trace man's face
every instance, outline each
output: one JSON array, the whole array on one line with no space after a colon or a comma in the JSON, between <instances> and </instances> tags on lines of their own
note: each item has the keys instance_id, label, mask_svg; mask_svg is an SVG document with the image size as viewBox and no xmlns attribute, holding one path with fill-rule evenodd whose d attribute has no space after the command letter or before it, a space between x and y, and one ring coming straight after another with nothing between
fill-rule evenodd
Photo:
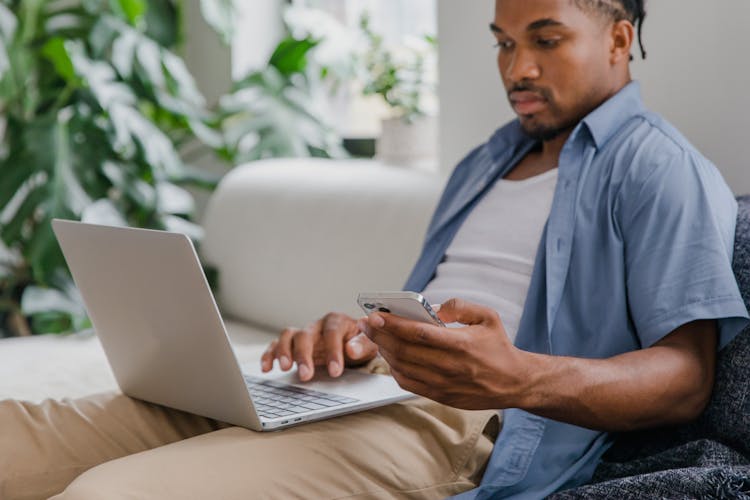
<instances>
[{"instance_id":1,"label":"man's face","mask_svg":"<svg viewBox=\"0 0 750 500\"><path fill-rule=\"evenodd\" d=\"M582 10L570 0L496 0L495 20L490 27L498 42L497 61L501 76L511 104L527 134L541 140L548 140L573 127L587 114L610 96L613 77L613 64L610 57L611 39L611 24L595 13Z\"/></svg>"}]
</instances>

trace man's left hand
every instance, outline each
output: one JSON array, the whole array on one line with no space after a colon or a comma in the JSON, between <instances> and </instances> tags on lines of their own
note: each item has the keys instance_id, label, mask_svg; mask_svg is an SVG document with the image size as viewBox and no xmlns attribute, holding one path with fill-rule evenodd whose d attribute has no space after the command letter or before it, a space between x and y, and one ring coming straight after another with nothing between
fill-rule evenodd
<instances>
[{"instance_id":1,"label":"man's left hand","mask_svg":"<svg viewBox=\"0 0 750 500\"><path fill-rule=\"evenodd\" d=\"M440 327L384 313L374 313L362 320L360 326L367 336L379 346L379 352L389 364L393 376L400 386L406 390L450 406L465 409L501 409L515 406L516 395L521 394L527 379L524 358L525 354L510 342L497 311L456 298L441 304L438 315L444 323L459 323L465 326L454 328Z\"/></svg>"}]
</instances>

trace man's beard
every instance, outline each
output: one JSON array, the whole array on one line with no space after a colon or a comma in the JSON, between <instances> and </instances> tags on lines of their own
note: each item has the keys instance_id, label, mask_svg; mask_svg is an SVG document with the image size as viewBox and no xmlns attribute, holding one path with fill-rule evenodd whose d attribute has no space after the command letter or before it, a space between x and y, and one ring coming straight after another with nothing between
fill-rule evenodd
<instances>
[{"instance_id":1,"label":"man's beard","mask_svg":"<svg viewBox=\"0 0 750 500\"><path fill-rule=\"evenodd\" d=\"M522 129L527 136L537 141L545 142L553 140L565 132L569 131L571 127L567 125L560 127L539 125L534 127L527 127L522 124Z\"/></svg>"},{"instance_id":2,"label":"man's beard","mask_svg":"<svg viewBox=\"0 0 750 500\"><path fill-rule=\"evenodd\" d=\"M561 124L543 125L545 124L525 124L521 118L521 126L526 135L535 140L544 142L552 140L575 127L579 120L575 120ZM509 100L512 92L519 91L529 91L534 92L543 97L548 103L553 114L561 112L555 105L551 94L546 88L538 87L532 84L526 82L522 82L515 85L507 91Z\"/></svg>"},{"instance_id":3,"label":"man's beard","mask_svg":"<svg viewBox=\"0 0 750 500\"><path fill-rule=\"evenodd\" d=\"M574 123L567 123L561 126L559 125L553 125L547 126L539 124L534 126L529 126L525 125L521 122L522 129L527 136L537 141L545 142L550 141L567 132L573 129L578 121Z\"/></svg>"}]
</instances>

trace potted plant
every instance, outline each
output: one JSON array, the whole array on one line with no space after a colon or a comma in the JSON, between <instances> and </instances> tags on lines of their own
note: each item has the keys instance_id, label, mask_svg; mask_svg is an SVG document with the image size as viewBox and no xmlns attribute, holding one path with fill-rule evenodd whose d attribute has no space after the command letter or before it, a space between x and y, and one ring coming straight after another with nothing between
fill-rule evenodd
<instances>
[{"instance_id":1,"label":"potted plant","mask_svg":"<svg viewBox=\"0 0 750 500\"><path fill-rule=\"evenodd\" d=\"M361 18L360 27L368 43L361 60L360 77L363 83L363 95L378 95L389 109L389 114L383 118L381 134L376 145L377 157L386 162L399 165L428 166L433 162L437 146L436 95L436 39L431 36L407 38L401 45L387 45L382 38L371 29L369 16L365 15Z\"/></svg>"},{"instance_id":2,"label":"potted plant","mask_svg":"<svg viewBox=\"0 0 750 500\"><path fill-rule=\"evenodd\" d=\"M193 198L182 186L189 184L212 186L211 180L197 174L182 162L179 147L196 136L212 147L220 147L223 138L209 126L213 119L183 62L173 51L179 41L180 3L174 0L0 0L0 208L0 308L4 321L0 326L0 335L79 330L89 324L49 224L55 217L174 230L200 237L200 228L192 222ZM217 20L227 1L205 8Z\"/></svg>"},{"instance_id":3,"label":"potted plant","mask_svg":"<svg viewBox=\"0 0 750 500\"><path fill-rule=\"evenodd\" d=\"M330 158L347 156L341 145L341 138L325 118L312 97L314 88L325 75L314 71L309 64L309 54L318 45L319 41L307 35L295 36L288 30L263 68L250 72L246 76L235 82L231 93L222 97L219 104L219 119L225 142L222 157L235 164L271 157L292 157L309 156Z\"/></svg>"},{"instance_id":4,"label":"potted plant","mask_svg":"<svg viewBox=\"0 0 750 500\"><path fill-rule=\"evenodd\" d=\"M326 76L308 65L308 54L319 42L310 36L294 37L290 32L278 45L266 66L237 81L231 93L221 99L219 109L208 109L187 68L175 51L180 45L181 0L0 0L0 165L2 180L0 191L0 336L77 331L90 324L50 227L51 219L57 217L103 223L179 231L199 241L202 229L193 222L194 201L186 186L213 187L218 180L190 167L184 160L194 151L211 150L232 165L264 157L295 156L344 156L339 137L320 115L313 102L312 86ZM229 43L234 29L234 0L200 0L204 18ZM210 282L217 279L208 268Z\"/></svg>"}]
</instances>

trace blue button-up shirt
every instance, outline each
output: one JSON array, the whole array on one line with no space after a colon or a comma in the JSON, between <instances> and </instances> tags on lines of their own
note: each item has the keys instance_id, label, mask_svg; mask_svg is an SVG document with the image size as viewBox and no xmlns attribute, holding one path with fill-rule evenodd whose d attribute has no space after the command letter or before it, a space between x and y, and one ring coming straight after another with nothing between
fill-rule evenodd
<instances>
[{"instance_id":1,"label":"blue button-up shirt","mask_svg":"<svg viewBox=\"0 0 750 500\"><path fill-rule=\"evenodd\" d=\"M643 108L638 83L631 83L582 120L574 130L560 153L558 179L551 210L537 253L535 265L516 340L518 348L538 353L600 359L651 346L681 325L699 319L718 319L720 349L744 327L748 316L731 268L737 204L717 169L665 120ZM555 491L587 482L611 441L610 435L537 416L518 409L504 410L503 427L479 488L457 498L540 498ZM447 184L428 231L424 249L404 289L421 291L431 279L463 221L497 179L504 177L536 144L524 134L517 120L503 127L459 164Z\"/></svg>"}]
</instances>

